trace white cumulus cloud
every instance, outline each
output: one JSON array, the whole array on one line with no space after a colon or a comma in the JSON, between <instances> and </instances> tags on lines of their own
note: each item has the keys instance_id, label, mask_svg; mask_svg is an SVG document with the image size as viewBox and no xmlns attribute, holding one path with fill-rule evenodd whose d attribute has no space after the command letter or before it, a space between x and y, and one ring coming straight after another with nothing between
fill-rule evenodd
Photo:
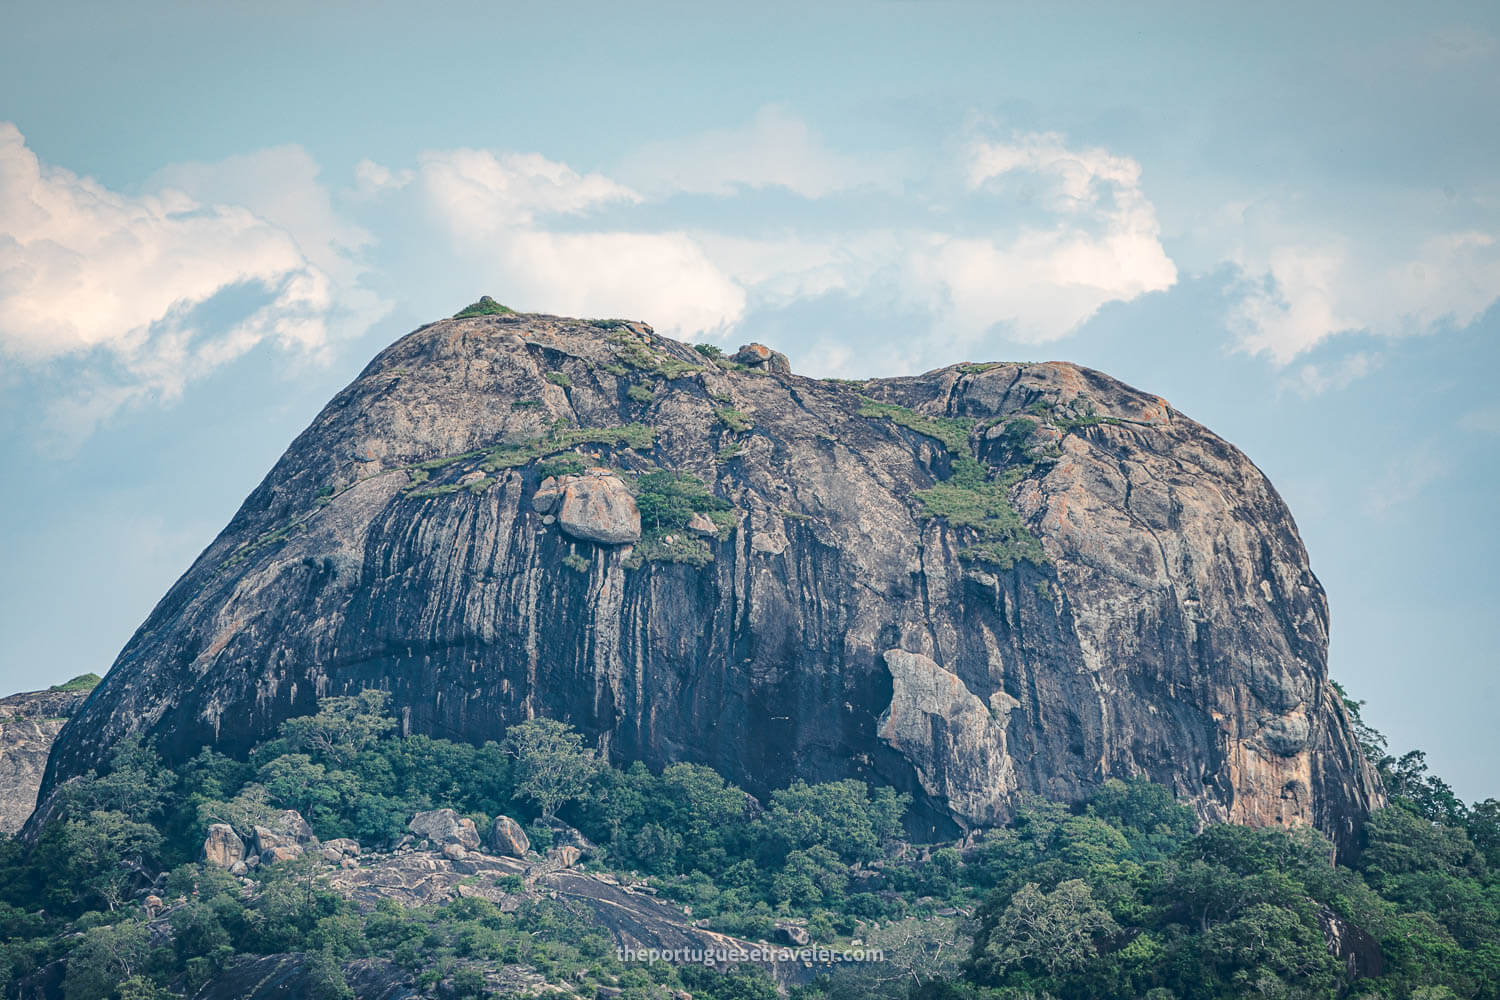
<instances>
[{"instance_id":1,"label":"white cumulus cloud","mask_svg":"<svg viewBox=\"0 0 1500 1000\"><path fill-rule=\"evenodd\" d=\"M67 433L83 433L119 406L144 397L171 397L193 379L267 341L314 352L328 343L331 318L348 308L342 284L356 276L344 253L362 238L357 230L337 225L328 207L308 192L310 161L298 150L272 151L260 159L238 158L223 165L189 165L141 195L128 195L39 160L15 125L0 122L0 352L31 365L79 359L86 367L70 381L71 394L56 399L56 417ZM246 190L259 168L261 203L222 201L216 195L230 189ZM206 311L225 292L246 292L232 305Z\"/></svg>"},{"instance_id":2,"label":"white cumulus cloud","mask_svg":"<svg viewBox=\"0 0 1500 1000\"><path fill-rule=\"evenodd\" d=\"M745 290L709 258L698 241L685 232L589 227L588 213L612 206L637 204L643 197L621 183L597 173L583 173L539 155L461 149L426 153L402 193L415 198L423 216L437 226L457 264L482 285L502 289L505 301L520 308L582 316L624 316L647 319L665 334L681 337L710 334L738 321L745 309Z\"/></svg>"},{"instance_id":3,"label":"white cumulus cloud","mask_svg":"<svg viewBox=\"0 0 1500 1000\"><path fill-rule=\"evenodd\" d=\"M992 236L929 234L912 244L905 273L917 294L931 295L948 331L970 338L998 326L1016 340L1034 343L1052 341L1070 334L1108 302L1125 301L1173 286L1178 270L1161 243L1155 208L1141 187L1141 168L1135 160L1102 149L1072 147L1057 133L1030 133L1004 142L977 142L969 152L967 178L971 196L1026 208L1025 221ZM1026 183L1025 205L1016 200L1017 180Z\"/></svg>"},{"instance_id":4,"label":"white cumulus cloud","mask_svg":"<svg viewBox=\"0 0 1500 1000\"><path fill-rule=\"evenodd\" d=\"M1357 331L1388 337L1430 333L1447 326L1468 326L1500 298L1500 248L1493 234L1468 229L1420 237L1411 242L1397 231L1384 243L1338 238L1302 238L1302 233L1251 235L1250 248L1235 249L1229 258L1250 279L1230 318L1241 347L1284 366L1334 333Z\"/></svg>"}]
</instances>

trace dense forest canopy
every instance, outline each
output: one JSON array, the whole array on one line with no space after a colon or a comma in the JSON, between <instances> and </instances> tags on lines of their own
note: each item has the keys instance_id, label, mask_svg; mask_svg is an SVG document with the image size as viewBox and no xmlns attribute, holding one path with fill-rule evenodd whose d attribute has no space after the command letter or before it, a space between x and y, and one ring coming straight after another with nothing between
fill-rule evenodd
<instances>
[{"instance_id":1,"label":"dense forest canopy","mask_svg":"<svg viewBox=\"0 0 1500 1000\"><path fill-rule=\"evenodd\" d=\"M0 980L18 997L50 977L67 1000L188 996L235 955L307 951L318 996L352 996L340 965L360 956L385 955L444 996L484 996L487 969L520 964L582 989L602 986L626 997L772 997L777 991L765 972L620 962L608 933L565 905L542 897L508 910L472 897L425 908L384 904L365 912L324 885L314 856L260 869L250 881L199 861L207 825L224 822L243 832L283 809L297 809L322 839L348 837L378 852L400 842L415 811L447 805L481 824L502 813L521 820L536 850L571 826L597 845L590 868L638 874L715 930L769 940L790 923L816 942L880 948L885 962L844 966L793 992L803 1000L843 998L1071 998L1368 997L1479 998L1500 996L1500 808L1494 799L1468 807L1413 753L1393 758L1379 734L1359 723L1363 750L1378 767L1393 801L1367 821L1358 855L1333 864L1330 844L1314 831L1208 826L1155 784L1111 780L1076 807L1029 800L1009 825L953 844L913 845L901 839L906 797L856 781L793 783L760 802L703 766L611 768L563 723L535 719L482 746L397 734L382 692L324 700L317 714L291 720L243 761L206 750L175 771L164 768L150 747L132 741L117 748L108 769L70 784L36 842L0 841ZM149 891L166 899L168 935L153 934L141 901Z\"/></svg>"}]
</instances>

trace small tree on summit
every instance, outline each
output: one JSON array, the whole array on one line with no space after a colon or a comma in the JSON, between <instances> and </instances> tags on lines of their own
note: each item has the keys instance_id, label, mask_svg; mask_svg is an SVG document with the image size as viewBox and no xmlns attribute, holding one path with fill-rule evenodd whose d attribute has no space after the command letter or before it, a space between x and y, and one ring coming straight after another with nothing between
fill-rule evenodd
<instances>
[{"instance_id":1,"label":"small tree on summit","mask_svg":"<svg viewBox=\"0 0 1500 1000\"><path fill-rule=\"evenodd\" d=\"M536 718L509 728L504 744L506 752L516 760L513 775L516 796L528 799L536 804L544 821L554 819L557 809L583 796L601 765L594 751L584 747L582 737L569 726L556 720Z\"/></svg>"}]
</instances>

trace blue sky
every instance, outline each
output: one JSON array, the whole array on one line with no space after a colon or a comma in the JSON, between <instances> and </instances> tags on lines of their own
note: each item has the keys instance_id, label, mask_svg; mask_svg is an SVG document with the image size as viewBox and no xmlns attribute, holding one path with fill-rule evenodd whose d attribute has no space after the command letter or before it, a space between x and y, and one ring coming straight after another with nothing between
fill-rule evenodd
<instances>
[{"instance_id":1,"label":"blue sky","mask_svg":"<svg viewBox=\"0 0 1500 1000\"><path fill-rule=\"evenodd\" d=\"M1332 604L1331 668L1400 750L1419 746L1467 798L1500 795L1494 642L1500 460L1500 15L1492 4L1054 6L1045 13L997 3L566 5L270 3L9 3L0 17L0 606L0 688L14 691L106 667L134 628L321 405L390 340L487 292L521 310L644 318L669 335L733 345L759 338L812 375L890 375L976 359L1064 359L1092 365L1160 395L1248 452L1288 500Z\"/></svg>"}]
</instances>

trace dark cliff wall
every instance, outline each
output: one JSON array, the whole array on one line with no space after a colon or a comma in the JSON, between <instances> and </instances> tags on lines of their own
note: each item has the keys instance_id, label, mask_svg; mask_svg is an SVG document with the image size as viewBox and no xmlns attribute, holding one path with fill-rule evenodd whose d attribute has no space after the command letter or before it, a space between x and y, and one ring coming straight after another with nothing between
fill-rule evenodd
<instances>
[{"instance_id":1,"label":"dark cliff wall","mask_svg":"<svg viewBox=\"0 0 1500 1000\"><path fill-rule=\"evenodd\" d=\"M1327 606L1284 504L1246 457L1157 398L1071 364L961 365L916 377L843 384L802 378L768 365L724 367L637 324L595 324L535 315L443 321L413 333L382 353L305 431L128 644L101 689L56 741L48 787L93 765L122 734L146 728L174 760L208 745L239 752L326 695L383 686L411 730L477 741L533 713L567 719L620 759L705 762L758 793L793 780L857 776L912 791L932 829L1002 820L1021 791L1071 799L1107 777L1141 775L1172 786L1206 817L1258 824L1311 822L1341 840L1381 793L1358 754L1325 668ZM529 458L558 450L572 429L637 425L653 428L577 445L587 462L613 468L622 479L659 467L695 475L731 506L732 532L688 546L712 555L705 566L647 559L685 544L595 545L572 538L531 503L541 478ZM1007 480L946 496L979 503L988 526L1018 517L1021 534L964 526L922 490L972 480L976 467Z\"/></svg>"}]
</instances>

